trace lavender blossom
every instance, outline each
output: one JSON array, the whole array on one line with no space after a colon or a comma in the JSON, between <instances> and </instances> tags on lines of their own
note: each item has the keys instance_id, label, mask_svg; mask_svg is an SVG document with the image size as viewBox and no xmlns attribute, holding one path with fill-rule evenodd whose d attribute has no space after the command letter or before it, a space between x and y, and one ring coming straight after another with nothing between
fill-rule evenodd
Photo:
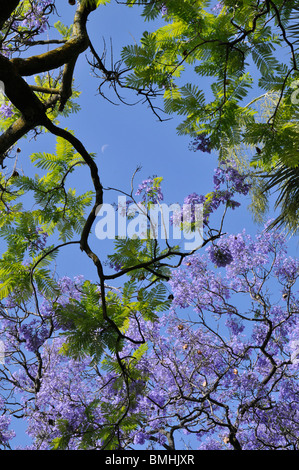
<instances>
[{"instance_id":1,"label":"lavender blossom","mask_svg":"<svg viewBox=\"0 0 299 470\"><path fill-rule=\"evenodd\" d=\"M197 136L196 137L189 145L189 149L195 152L196 151L200 151L206 153L211 153L211 143L210 139L207 135L202 133Z\"/></svg>"},{"instance_id":2,"label":"lavender blossom","mask_svg":"<svg viewBox=\"0 0 299 470\"><path fill-rule=\"evenodd\" d=\"M231 263L233 260L233 258L229 248L223 244L219 243L216 245L212 245L209 250L210 257L212 262L218 267L224 267Z\"/></svg>"},{"instance_id":3,"label":"lavender blossom","mask_svg":"<svg viewBox=\"0 0 299 470\"><path fill-rule=\"evenodd\" d=\"M149 202L156 203L162 201L164 197L161 189L159 184L155 184L155 178L157 177L148 177L150 178L144 180L140 183L136 192L135 195L141 196L141 200L144 202Z\"/></svg>"}]
</instances>

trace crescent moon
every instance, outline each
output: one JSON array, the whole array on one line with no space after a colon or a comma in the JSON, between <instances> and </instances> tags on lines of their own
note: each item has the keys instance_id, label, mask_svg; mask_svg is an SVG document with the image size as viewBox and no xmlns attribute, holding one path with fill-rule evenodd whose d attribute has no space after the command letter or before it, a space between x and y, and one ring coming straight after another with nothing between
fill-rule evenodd
<instances>
[{"instance_id":1,"label":"crescent moon","mask_svg":"<svg viewBox=\"0 0 299 470\"><path fill-rule=\"evenodd\" d=\"M109 145L108 144L104 144L101 148L101 152L104 153L104 152Z\"/></svg>"}]
</instances>

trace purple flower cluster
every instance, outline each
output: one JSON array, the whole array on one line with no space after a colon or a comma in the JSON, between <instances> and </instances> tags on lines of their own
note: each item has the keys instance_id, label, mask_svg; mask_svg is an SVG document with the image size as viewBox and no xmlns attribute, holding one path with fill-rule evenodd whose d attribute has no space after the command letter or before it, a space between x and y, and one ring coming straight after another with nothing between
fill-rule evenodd
<instances>
[{"instance_id":1,"label":"purple flower cluster","mask_svg":"<svg viewBox=\"0 0 299 470\"><path fill-rule=\"evenodd\" d=\"M28 351L34 352L38 350L44 343L46 339L50 337L50 331L49 326L44 323L40 324L37 320L33 320L28 323L24 323L20 326L19 331L19 337L21 341L25 342L25 346Z\"/></svg>"},{"instance_id":2,"label":"purple flower cluster","mask_svg":"<svg viewBox=\"0 0 299 470\"><path fill-rule=\"evenodd\" d=\"M64 305L68 304L70 298L77 300L80 300L81 296L81 288L83 281L84 283L84 278L81 274L80 276L77 276L73 279L67 276L60 278L58 283L61 293L57 301L59 304Z\"/></svg>"},{"instance_id":3,"label":"purple flower cluster","mask_svg":"<svg viewBox=\"0 0 299 470\"><path fill-rule=\"evenodd\" d=\"M157 203L163 200L164 197L159 184L155 184L155 177L148 177L150 178L144 180L140 183L136 192L135 195L141 196L141 200L144 202L148 202Z\"/></svg>"},{"instance_id":4,"label":"purple flower cluster","mask_svg":"<svg viewBox=\"0 0 299 470\"><path fill-rule=\"evenodd\" d=\"M121 270L122 266L120 263L114 260L112 262L112 260L108 262L109 267L117 272Z\"/></svg>"},{"instance_id":5,"label":"purple flower cluster","mask_svg":"<svg viewBox=\"0 0 299 470\"><path fill-rule=\"evenodd\" d=\"M28 2L23 2L22 6L16 9L5 25L5 34L1 41L0 48L3 55L11 59L15 53L19 54L21 50L26 49L35 36L44 33L49 27L48 17L54 10L55 4L54 0L31 0ZM4 115L9 115L9 109L3 108Z\"/></svg>"},{"instance_id":6,"label":"purple flower cluster","mask_svg":"<svg viewBox=\"0 0 299 470\"><path fill-rule=\"evenodd\" d=\"M48 235L42 228L38 227L36 227L34 235L34 240L33 240L29 243L28 248L29 250L34 252L41 251L45 248L47 241Z\"/></svg>"},{"instance_id":7,"label":"purple flower cluster","mask_svg":"<svg viewBox=\"0 0 299 470\"><path fill-rule=\"evenodd\" d=\"M204 204L205 200L205 196L196 194L195 192L184 198L183 206L180 213L174 213L171 217L171 223L177 226L183 223L191 224L191 228L199 219L199 214L197 214L196 209L199 205Z\"/></svg>"},{"instance_id":8,"label":"purple flower cluster","mask_svg":"<svg viewBox=\"0 0 299 470\"><path fill-rule=\"evenodd\" d=\"M20 409L28 424L27 431L32 440L32 449L52 449L53 440L67 436L67 449L103 448L106 428L113 431L120 446L155 446L160 449L171 445L169 437L175 429L179 439L194 438L193 446L202 449L231 449L236 442L243 450L298 447L299 400L298 319L299 304L298 289L295 284L299 277L299 261L288 256L284 236L278 231L267 231L268 223L265 230L253 237L245 232L222 237L202 253L187 257L177 270L173 270L168 286L172 293L171 308L152 321L147 321L143 311L150 305L150 293L144 302L135 297L139 287L133 286L132 302L121 297L119 287L117 298L107 295L106 311L124 330L121 318L125 319L125 337L115 356L114 328L102 324L100 312L101 300L98 295L84 296L85 283L82 276L60 278L58 282L59 291L50 299L39 293L28 301L17 291L0 304L0 332L8 354L6 367L11 367L11 375L2 374L3 391L9 389L10 398L5 405L11 414ZM216 170L214 174L214 192L206 196L193 193L185 198L185 205L191 207L190 218L194 223L196 205L203 204L208 215L222 204L230 203L235 192L246 196L249 189L245 178L230 165ZM162 199L159 180L149 178L140 185L138 194L151 203ZM82 334L82 352L77 359L67 355L65 343L77 333ZM0 419L0 445L6 445L14 434L8 430L9 420L4 413ZM38 250L43 249L47 238L40 227L31 236ZM87 340L104 352L102 358L85 356ZM130 425L117 428L123 410ZM144 339L148 343L142 355L137 349ZM236 423L233 435L228 436L232 421ZM159 308L159 295L154 306ZM31 314L39 302L39 310ZM75 319L81 319L74 329ZM125 371L131 372L124 380ZM214 265L225 269L214 269Z\"/></svg>"},{"instance_id":9,"label":"purple flower cluster","mask_svg":"<svg viewBox=\"0 0 299 470\"><path fill-rule=\"evenodd\" d=\"M7 103L2 103L0 107L0 116L1 114L2 118L7 119L13 116L13 110L11 105Z\"/></svg>"},{"instance_id":10,"label":"purple flower cluster","mask_svg":"<svg viewBox=\"0 0 299 470\"><path fill-rule=\"evenodd\" d=\"M189 148L191 150L195 152L196 151L200 151L206 153L211 153L211 143L210 139L206 134L202 133L201 133L190 143Z\"/></svg>"},{"instance_id":11,"label":"purple flower cluster","mask_svg":"<svg viewBox=\"0 0 299 470\"><path fill-rule=\"evenodd\" d=\"M186 207L190 206L191 210L190 217L189 215L188 219L191 223L194 222L195 222L195 210L194 210L197 204L198 205L203 204L205 201L205 197L196 193L193 193L184 198L184 205L188 206Z\"/></svg>"},{"instance_id":12,"label":"purple flower cluster","mask_svg":"<svg viewBox=\"0 0 299 470\"><path fill-rule=\"evenodd\" d=\"M290 292L290 278L293 284L299 276L298 261L287 256L284 237L278 232L269 232L265 229L254 238L244 232L222 238L217 244L223 251L229 250L233 258L223 271L212 269L210 248L205 253L188 257L183 267L173 271L169 284L174 296L171 309L154 322L145 321L137 311L132 317L125 336L139 342L144 336L149 345L144 355L134 362L134 367L145 377L122 384L120 373L110 367L100 370L92 364L92 358L84 356L76 361L60 353L64 340L63 336L48 342L46 334L42 345L43 330L36 324L20 329L28 347L27 332L40 346L40 360L43 365L43 372L38 391L35 395L35 406L31 407L32 382L39 369L32 364L28 365L28 375L24 368L14 375L29 424L28 432L33 442L32 449L50 449L52 441L62 436L62 423L66 423L69 440L68 449L79 449L86 436L93 435L90 448L101 448L103 434L98 432L107 422L112 411L123 409L127 403L126 415L128 419L138 416L139 424L117 432L123 446L127 442L134 446L149 446L153 441L158 449L169 444L165 430L176 429L180 440L193 435L199 449L232 449L227 432L223 431L224 424L227 430L232 421L236 423L235 438L243 450L295 447L298 433L298 382L299 367L295 357L298 338L298 321L296 313L299 307L298 291ZM60 282L63 296L57 301L66 306L70 297L80 299L80 278L75 280L65 277ZM118 354L124 363L129 364L137 347L128 340ZM48 318L51 314L50 303L40 311ZM283 301L281 294L289 287L289 302ZM273 301L269 303L269 286L273 286ZM180 309L188 309L186 316Z\"/></svg>"},{"instance_id":13,"label":"purple flower cluster","mask_svg":"<svg viewBox=\"0 0 299 470\"><path fill-rule=\"evenodd\" d=\"M224 267L231 263L233 259L231 252L228 246L224 243L218 242L217 244L213 244L209 249L209 253L211 261L218 267Z\"/></svg>"},{"instance_id":14,"label":"purple flower cluster","mask_svg":"<svg viewBox=\"0 0 299 470\"><path fill-rule=\"evenodd\" d=\"M218 14L221 10L223 7L223 2L218 2L213 8L212 6L212 11L216 14Z\"/></svg>"},{"instance_id":15,"label":"purple flower cluster","mask_svg":"<svg viewBox=\"0 0 299 470\"><path fill-rule=\"evenodd\" d=\"M207 226L211 214L217 210L222 204L233 209L240 206L240 203L234 200L233 198L235 194L247 195L250 189L250 184L246 182L247 176L242 174L235 168L231 165L223 165L225 166L220 166L214 170L213 183L214 181L214 191L205 196L194 193L191 194L184 199L184 205L179 216L178 213L172 217L172 224L179 224L186 220L192 223L195 219L195 209L198 204L203 204L203 224ZM226 185L226 189L221 189L221 185Z\"/></svg>"},{"instance_id":16,"label":"purple flower cluster","mask_svg":"<svg viewBox=\"0 0 299 470\"><path fill-rule=\"evenodd\" d=\"M250 184L246 183L247 175L243 175L234 167L226 164L224 167L219 166L218 168L214 170L214 176L213 178L215 191L217 191L221 188L219 187L226 182L230 185L232 192L236 192L240 194L247 195L250 189Z\"/></svg>"},{"instance_id":17,"label":"purple flower cluster","mask_svg":"<svg viewBox=\"0 0 299 470\"><path fill-rule=\"evenodd\" d=\"M163 3L161 7L161 13L162 17L167 15L168 11L168 9L166 5L166 4Z\"/></svg>"},{"instance_id":18,"label":"purple flower cluster","mask_svg":"<svg viewBox=\"0 0 299 470\"><path fill-rule=\"evenodd\" d=\"M51 11L54 4L53 0L32 0L30 7L21 20L17 19L14 23L14 27L30 31L30 30L40 34L44 32L48 29L48 16Z\"/></svg>"},{"instance_id":19,"label":"purple flower cluster","mask_svg":"<svg viewBox=\"0 0 299 470\"><path fill-rule=\"evenodd\" d=\"M233 209L240 206L239 202L233 200L233 195L238 194L246 196L250 190L251 184L246 182L247 175L243 175L235 168L227 162L222 167L221 165L214 170L213 183L214 181L214 190L207 202L206 213L207 220L210 212L211 213L218 209L221 204L224 204ZM226 185L226 189L221 189L221 185Z\"/></svg>"},{"instance_id":20,"label":"purple flower cluster","mask_svg":"<svg viewBox=\"0 0 299 470\"><path fill-rule=\"evenodd\" d=\"M13 430L9 430L10 422L11 424L11 419L10 417L5 415L6 414L2 414L0 417L0 445L1 445L5 446L9 441L15 437L15 433ZM4 401L0 396L0 409L4 411Z\"/></svg>"}]
</instances>

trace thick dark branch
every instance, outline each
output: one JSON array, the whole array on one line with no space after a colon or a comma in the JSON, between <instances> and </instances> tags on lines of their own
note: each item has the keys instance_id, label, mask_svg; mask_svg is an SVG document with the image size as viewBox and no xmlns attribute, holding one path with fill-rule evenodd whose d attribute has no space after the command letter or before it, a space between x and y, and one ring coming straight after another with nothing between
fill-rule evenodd
<instances>
[{"instance_id":1,"label":"thick dark branch","mask_svg":"<svg viewBox=\"0 0 299 470\"><path fill-rule=\"evenodd\" d=\"M3 162L9 149L14 145L15 145L17 141L25 135L32 129L32 125L27 122L22 116L17 121L10 126L4 133L0 135L0 164L3 168Z\"/></svg>"},{"instance_id":2,"label":"thick dark branch","mask_svg":"<svg viewBox=\"0 0 299 470\"><path fill-rule=\"evenodd\" d=\"M28 132L38 126L43 125L47 121L46 112L47 108L55 105L60 98L60 111L62 111L67 101L72 96L72 82L74 69L78 56L90 45L86 28L86 24L89 13L97 8L91 3L82 2L76 12L73 25L73 37L62 46L40 55L30 57L26 59L18 58L10 60L3 56L0 56L0 80L4 82L6 95L13 105L21 112L22 116L6 131L0 137L0 164L2 164L8 150L22 137ZM33 90L22 77L52 70L60 67L65 65L60 90L48 103L43 104ZM0 19L3 14L1 9L2 1L0 0ZM6 9L7 12L12 10Z\"/></svg>"},{"instance_id":3,"label":"thick dark branch","mask_svg":"<svg viewBox=\"0 0 299 470\"><path fill-rule=\"evenodd\" d=\"M60 93L60 102L59 111L62 112L69 98L71 98L72 94L72 89L73 75L77 59L79 55L80 54L77 54L65 65L63 73L62 82Z\"/></svg>"},{"instance_id":4,"label":"thick dark branch","mask_svg":"<svg viewBox=\"0 0 299 470\"><path fill-rule=\"evenodd\" d=\"M46 120L46 106L42 103L34 92L24 79L17 72L9 59L0 54L0 80L4 83L6 95L11 102L21 113L21 117L6 130L0 137L0 163L2 166L7 152L18 140L35 127L43 124Z\"/></svg>"},{"instance_id":5,"label":"thick dark branch","mask_svg":"<svg viewBox=\"0 0 299 470\"><path fill-rule=\"evenodd\" d=\"M98 172L98 168L93 159L85 148L81 141L68 131L55 125L48 119L45 125L48 131L55 135L63 138L69 142L82 157L90 169L91 176L96 195L95 199L95 203L88 217L81 236L81 249L87 253L93 261L99 269L100 263L96 255L91 250L88 244L88 238L93 224L96 218L98 208L103 202L103 189ZM102 270L100 274L102 275Z\"/></svg>"},{"instance_id":6,"label":"thick dark branch","mask_svg":"<svg viewBox=\"0 0 299 470\"><path fill-rule=\"evenodd\" d=\"M38 40L34 41L30 40L25 40L22 42L26 45L31 46L29 47L40 45L60 44L65 44L67 41L63 39L53 39L49 40Z\"/></svg>"},{"instance_id":7,"label":"thick dark branch","mask_svg":"<svg viewBox=\"0 0 299 470\"><path fill-rule=\"evenodd\" d=\"M90 12L96 9L96 7L88 5L87 7L85 2L82 2L75 14L73 26L73 34L70 40L61 46L45 53L27 58L26 59L20 58L12 59L12 62L19 74L23 76L30 76L56 69L63 66L76 58L89 47L89 41L86 26L87 19Z\"/></svg>"},{"instance_id":8,"label":"thick dark branch","mask_svg":"<svg viewBox=\"0 0 299 470\"><path fill-rule=\"evenodd\" d=\"M0 0L0 28L1 30L4 24L9 18L20 2L20 0Z\"/></svg>"},{"instance_id":9,"label":"thick dark branch","mask_svg":"<svg viewBox=\"0 0 299 470\"><path fill-rule=\"evenodd\" d=\"M60 93L59 89L53 88L49 88L41 86L34 85L30 85L30 88L34 91L41 93L48 94L60 94Z\"/></svg>"},{"instance_id":10,"label":"thick dark branch","mask_svg":"<svg viewBox=\"0 0 299 470\"><path fill-rule=\"evenodd\" d=\"M12 59L12 62L19 74L23 76L30 76L56 69L64 65L70 61L73 55L77 55L85 51L88 45L86 42L85 38L79 37L70 40L62 46L55 49L39 55L30 57L26 59L18 58Z\"/></svg>"},{"instance_id":11,"label":"thick dark branch","mask_svg":"<svg viewBox=\"0 0 299 470\"><path fill-rule=\"evenodd\" d=\"M44 114L44 106L23 78L19 74L9 59L0 54L0 80L5 84L5 93L11 102L22 114L24 118L28 123L35 124L41 123L42 117Z\"/></svg>"},{"instance_id":12,"label":"thick dark branch","mask_svg":"<svg viewBox=\"0 0 299 470\"><path fill-rule=\"evenodd\" d=\"M291 50L292 60L293 64L293 68L294 70L298 70L297 67L296 55L294 46L293 45L289 40L287 37L286 32L286 31L281 20L280 14L279 10L273 1L269 0L270 5L271 5L275 12L279 28L281 29L283 38L286 43L287 43Z\"/></svg>"}]
</instances>

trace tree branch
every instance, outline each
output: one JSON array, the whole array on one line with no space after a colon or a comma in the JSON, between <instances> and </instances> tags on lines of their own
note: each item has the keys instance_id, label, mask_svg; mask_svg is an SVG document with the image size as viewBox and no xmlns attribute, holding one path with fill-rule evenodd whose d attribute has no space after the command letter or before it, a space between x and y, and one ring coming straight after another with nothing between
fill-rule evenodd
<instances>
[{"instance_id":1,"label":"tree branch","mask_svg":"<svg viewBox=\"0 0 299 470\"><path fill-rule=\"evenodd\" d=\"M65 44L52 50L42 54L29 57L25 59L21 58L14 58L11 61L18 73L23 76L30 76L58 68L68 63L78 56L88 48L89 44L89 40L86 28L87 19L90 13L96 9L96 7L89 4L87 6L86 2L82 2L76 12L73 25L73 35Z\"/></svg>"},{"instance_id":2,"label":"tree branch","mask_svg":"<svg viewBox=\"0 0 299 470\"><path fill-rule=\"evenodd\" d=\"M4 0L0 0L0 29L2 29L4 24L9 18L20 2L20 0L8 0L10 1Z\"/></svg>"}]
</instances>

